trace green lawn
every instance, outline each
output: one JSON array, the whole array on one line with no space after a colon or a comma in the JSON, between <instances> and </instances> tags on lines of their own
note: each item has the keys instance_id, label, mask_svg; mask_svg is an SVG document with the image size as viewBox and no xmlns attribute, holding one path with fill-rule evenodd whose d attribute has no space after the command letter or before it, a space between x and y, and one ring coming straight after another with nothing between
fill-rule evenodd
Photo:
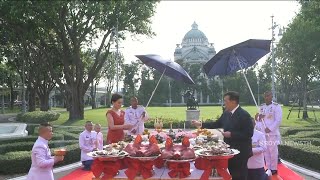
<instances>
[{"instance_id":1,"label":"green lawn","mask_svg":"<svg viewBox=\"0 0 320 180\"><path fill-rule=\"evenodd\" d=\"M58 125L67 125L80 126L84 125L85 121L90 120L95 123L99 123L106 128L107 124L105 114L108 109L97 109L93 110L85 110L85 119L71 122L67 121L68 117L68 112L62 112L60 118L56 121L53 122L53 124ZM186 115L185 110L187 109L184 107L150 107L146 110L151 118L161 117L166 118L170 118L178 120L184 120ZM317 123L314 119L313 113L309 112L310 119L305 121L297 118L298 113L295 111L291 114L290 119L287 120L286 118L289 112L290 107L283 107L283 117L282 126L297 127L315 124ZM200 119L216 119L221 113L221 106L206 106L204 107L200 107ZM254 106L244 106L244 109L248 111L253 117L258 110ZM320 109L316 114L320 120Z\"/></svg>"}]
</instances>

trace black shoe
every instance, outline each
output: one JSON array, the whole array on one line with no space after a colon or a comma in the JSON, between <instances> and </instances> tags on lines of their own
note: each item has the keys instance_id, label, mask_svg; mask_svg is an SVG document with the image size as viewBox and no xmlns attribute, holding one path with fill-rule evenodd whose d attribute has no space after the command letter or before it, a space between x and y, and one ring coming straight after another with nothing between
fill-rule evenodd
<instances>
[{"instance_id":1,"label":"black shoe","mask_svg":"<svg viewBox=\"0 0 320 180\"><path fill-rule=\"evenodd\" d=\"M282 163L280 157L278 160L278 164L281 164Z\"/></svg>"},{"instance_id":2,"label":"black shoe","mask_svg":"<svg viewBox=\"0 0 320 180\"><path fill-rule=\"evenodd\" d=\"M271 170L272 175L273 175L277 174L277 170Z\"/></svg>"},{"instance_id":3,"label":"black shoe","mask_svg":"<svg viewBox=\"0 0 320 180\"><path fill-rule=\"evenodd\" d=\"M91 169L89 168L82 168L82 170L87 171L91 171Z\"/></svg>"}]
</instances>

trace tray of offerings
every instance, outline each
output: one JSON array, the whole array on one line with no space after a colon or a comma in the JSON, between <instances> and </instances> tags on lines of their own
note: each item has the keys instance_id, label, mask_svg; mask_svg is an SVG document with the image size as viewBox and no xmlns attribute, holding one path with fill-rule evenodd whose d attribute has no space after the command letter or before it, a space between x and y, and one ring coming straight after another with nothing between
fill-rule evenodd
<instances>
[{"instance_id":1,"label":"tray of offerings","mask_svg":"<svg viewBox=\"0 0 320 180\"><path fill-rule=\"evenodd\" d=\"M129 143L125 148L124 151L126 151L129 155L128 157L132 159L136 159L142 161L151 161L157 159L160 155L160 149L158 143L158 142L155 136L151 136L149 139L149 142L143 142L142 136L138 135L135 139L133 143Z\"/></svg>"},{"instance_id":2,"label":"tray of offerings","mask_svg":"<svg viewBox=\"0 0 320 180\"><path fill-rule=\"evenodd\" d=\"M229 148L230 146L224 142L223 141L219 141L217 142L209 142L202 146L202 149L199 149L195 152L198 156L209 159L229 159L236 155L240 153L241 152L235 149L231 149Z\"/></svg>"},{"instance_id":3,"label":"tray of offerings","mask_svg":"<svg viewBox=\"0 0 320 180\"><path fill-rule=\"evenodd\" d=\"M152 161L158 158L160 155L155 155L157 156L127 156L132 159L136 159L142 161Z\"/></svg>"},{"instance_id":4,"label":"tray of offerings","mask_svg":"<svg viewBox=\"0 0 320 180\"><path fill-rule=\"evenodd\" d=\"M128 153L124 151L121 151L113 149L110 151L104 150L94 151L87 154L87 155L96 159L97 158L101 161L117 161L115 160L121 159L127 156L128 154Z\"/></svg>"},{"instance_id":5,"label":"tray of offerings","mask_svg":"<svg viewBox=\"0 0 320 180\"><path fill-rule=\"evenodd\" d=\"M190 145L189 138L185 137L184 137L181 144L174 144L171 138L167 138L164 149L162 149L161 155L162 159L166 160L168 162L178 162L176 163L183 162L190 162L195 160L196 156L194 150Z\"/></svg>"}]
</instances>

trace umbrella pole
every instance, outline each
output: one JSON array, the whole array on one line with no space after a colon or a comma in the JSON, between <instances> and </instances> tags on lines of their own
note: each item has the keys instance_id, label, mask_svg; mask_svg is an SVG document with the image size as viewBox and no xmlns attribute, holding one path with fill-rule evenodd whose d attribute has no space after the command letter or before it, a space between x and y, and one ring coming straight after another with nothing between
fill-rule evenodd
<instances>
[{"instance_id":1,"label":"umbrella pole","mask_svg":"<svg viewBox=\"0 0 320 180\"><path fill-rule=\"evenodd\" d=\"M149 99L147 104L145 108L147 108L156 90L160 82L163 77L164 74L166 70L166 68L165 68L159 80L158 81L156 86L152 93L150 98Z\"/></svg>"},{"instance_id":2,"label":"umbrella pole","mask_svg":"<svg viewBox=\"0 0 320 180\"><path fill-rule=\"evenodd\" d=\"M259 108L253 93L250 85L245 74L243 70L243 68L238 57L236 56L235 56L237 60L243 74L246 82L251 94L257 109L259 110ZM262 118L262 122L264 126L265 129L266 127L266 126L264 121ZM235 55L235 51L233 49L233 51ZM270 135L268 134L267 134L268 136Z\"/></svg>"}]
</instances>

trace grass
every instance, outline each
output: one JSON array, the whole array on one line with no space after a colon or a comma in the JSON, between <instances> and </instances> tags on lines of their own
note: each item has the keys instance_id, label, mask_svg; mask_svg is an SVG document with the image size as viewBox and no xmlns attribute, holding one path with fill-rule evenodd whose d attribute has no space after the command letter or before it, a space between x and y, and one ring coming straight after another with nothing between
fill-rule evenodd
<instances>
[{"instance_id":1,"label":"grass","mask_svg":"<svg viewBox=\"0 0 320 180\"><path fill-rule=\"evenodd\" d=\"M71 121L67 121L68 117L68 112L62 112L60 118L56 121L52 122L53 124L58 125L62 125L83 126L86 120L90 120L94 123L99 123L106 128L107 125L105 113L106 113L107 109L95 109L93 110L85 110L85 117L83 120ZM186 116L185 107L148 107L147 111L150 117L155 118L157 117L170 118L178 120L184 120ZM286 119L288 115L290 107L283 107L283 117L281 126L292 127L301 127L309 125L320 124L314 120L314 116L312 112L309 112L310 119L304 120L297 118L298 114L298 111L293 111L290 116L288 120ZM200 108L200 119L215 119L221 115L221 106L204 106ZM249 112L253 117L257 111L256 106L244 106L243 108ZM320 119L320 109L316 112L316 116ZM300 117L303 116L301 112Z\"/></svg>"}]
</instances>

